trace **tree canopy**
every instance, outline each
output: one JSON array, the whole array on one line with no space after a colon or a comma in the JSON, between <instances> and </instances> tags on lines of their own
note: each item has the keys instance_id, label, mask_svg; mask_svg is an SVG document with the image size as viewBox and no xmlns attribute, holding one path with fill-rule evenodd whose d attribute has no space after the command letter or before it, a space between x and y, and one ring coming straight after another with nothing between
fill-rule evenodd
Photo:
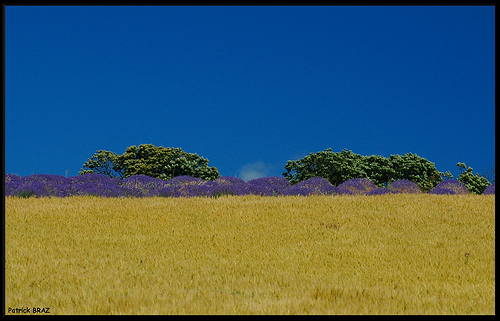
<instances>
[{"instance_id":1,"label":"tree canopy","mask_svg":"<svg viewBox=\"0 0 500 321\"><path fill-rule=\"evenodd\" d=\"M109 151L99 150L84 164L80 174L93 173L98 173L113 177L124 178L136 175L145 175L166 180L183 175L209 180L213 180L221 176L216 167L208 167L209 160L194 153L188 153L179 148L171 148L159 147L149 144L143 144L138 146L131 146L126 149L125 153L119 155Z\"/></svg>"},{"instance_id":2,"label":"tree canopy","mask_svg":"<svg viewBox=\"0 0 500 321\"><path fill-rule=\"evenodd\" d=\"M469 167L467 168L465 163L457 163L457 166L460 168L461 172L457 180L465 185L468 191L474 194L482 194L485 189L491 184L486 178L477 174L473 174L473 168Z\"/></svg>"},{"instance_id":3,"label":"tree canopy","mask_svg":"<svg viewBox=\"0 0 500 321\"><path fill-rule=\"evenodd\" d=\"M109 151L102 150L98 150L93 156L84 163L83 167L79 173L81 175L89 173L95 173L105 175L110 177L119 178L123 178L123 171L122 167L119 162L119 155L113 152Z\"/></svg>"}]
</instances>

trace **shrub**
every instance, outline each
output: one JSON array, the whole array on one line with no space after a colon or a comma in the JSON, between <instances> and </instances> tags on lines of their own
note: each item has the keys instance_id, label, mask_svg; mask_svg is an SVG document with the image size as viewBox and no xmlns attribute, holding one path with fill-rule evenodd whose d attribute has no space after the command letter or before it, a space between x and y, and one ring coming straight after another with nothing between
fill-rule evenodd
<instances>
[{"instance_id":1,"label":"shrub","mask_svg":"<svg viewBox=\"0 0 500 321\"><path fill-rule=\"evenodd\" d=\"M58 197L62 197L69 196L71 193L70 186L71 180L59 175L37 174L31 175L25 177L20 180L13 177L9 177L11 182L6 185L6 195L17 195L23 197L37 196L38 197L49 197L53 196Z\"/></svg>"},{"instance_id":2,"label":"shrub","mask_svg":"<svg viewBox=\"0 0 500 321\"><path fill-rule=\"evenodd\" d=\"M167 184L175 186L194 185L201 185L207 182L206 180L199 178L192 177L187 175L182 175L173 178L166 181Z\"/></svg>"},{"instance_id":3,"label":"shrub","mask_svg":"<svg viewBox=\"0 0 500 321\"><path fill-rule=\"evenodd\" d=\"M208 195L211 197L219 197L223 195L247 195L246 183L241 179L235 177L235 180L222 180L216 179L213 183L215 184L205 184L211 187L211 193Z\"/></svg>"},{"instance_id":4,"label":"shrub","mask_svg":"<svg viewBox=\"0 0 500 321\"><path fill-rule=\"evenodd\" d=\"M214 180L213 183L209 182L205 185L209 191L206 196L213 197L219 197L225 195L246 195L247 193L246 185L245 181L240 178L228 176L223 176L225 177L220 177Z\"/></svg>"},{"instance_id":5,"label":"shrub","mask_svg":"<svg viewBox=\"0 0 500 321\"><path fill-rule=\"evenodd\" d=\"M120 197L137 196L132 193L126 188L113 184L107 184L87 183L89 184L75 186L75 190L73 195L84 195L104 197Z\"/></svg>"},{"instance_id":6,"label":"shrub","mask_svg":"<svg viewBox=\"0 0 500 321\"><path fill-rule=\"evenodd\" d=\"M403 179L404 180L399 180L391 183L388 187L388 191L389 190L393 193L401 193L415 194L419 194L423 193L419 186L415 183L409 180Z\"/></svg>"},{"instance_id":7,"label":"shrub","mask_svg":"<svg viewBox=\"0 0 500 321\"><path fill-rule=\"evenodd\" d=\"M213 192L213 184L211 184L207 186L208 181L207 183L201 184L187 184L183 186L178 188L180 195L187 197L197 197L201 196L210 197Z\"/></svg>"},{"instance_id":8,"label":"shrub","mask_svg":"<svg viewBox=\"0 0 500 321\"><path fill-rule=\"evenodd\" d=\"M33 196L34 197L38 196L34 190L29 188L24 188L19 190L12 194L15 196L22 198L28 198Z\"/></svg>"},{"instance_id":9,"label":"shrub","mask_svg":"<svg viewBox=\"0 0 500 321\"><path fill-rule=\"evenodd\" d=\"M290 188L291 184L288 180L282 177L271 176L269 177L264 177L255 179L248 181L245 185L245 190L246 194L249 194L265 196L272 196L283 195L286 190Z\"/></svg>"},{"instance_id":10,"label":"shrub","mask_svg":"<svg viewBox=\"0 0 500 321\"><path fill-rule=\"evenodd\" d=\"M50 194L47 190L45 184L39 181L35 180L32 181L24 182L16 189L12 192L12 195L24 198L32 197L46 197L50 196Z\"/></svg>"},{"instance_id":11,"label":"shrub","mask_svg":"<svg viewBox=\"0 0 500 321\"><path fill-rule=\"evenodd\" d=\"M460 182L456 180L447 180L438 184L433 190L428 193L431 194L458 194L462 195L469 194L469 192L463 183Z\"/></svg>"},{"instance_id":12,"label":"shrub","mask_svg":"<svg viewBox=\"0 0 500 321\"><path fill-rule=\"evenodd\" d=\"M156 196L159 189L166 185L166 181L160 179L154 178L144 175L135 175L126 178L119 182L118 181L118 185L123 187L127 189L131 196L142 197L149 197Z\"/></svg>"},{"instance_id":13,"label":"shrub","mask_svg":"<svg viewBox=\"0 0 500 321\"><path fill-rule=\"evenodd\" d=\"M336 187L335 192L340 195L365 195L372 190L378 188L375 184L369 180L364 178L357 178L348 180Z\"/></svg>"},{"instance_id":14,"label":"shrub","mask_svg":"<svg viewBox=\"0 0 500 321\"><path fill-rule=\"evenodd\" d=\"M291 187L286 191L285 191L284 195L300 195L304 196L313 195L330 195L335 193L335 188L327 179L320 177L313 177L306 180L300 182L296 184Z\"/></svg>"},{"instance_id":15,"label":"shrub","mask_svg":"<svg viewBox=\"0 0 500 321\"><path fill-rule=\"evenodd\" d=\"M14 191L20 187L22 185L23 181L22 177L16 175L10 174L5 174L5 196L12 196Z\"/></svg>"},{"instance_id":16,"label":"shrub","mask_svg":"<svg viewBox=\"0 0 500 321\"><path fill-rule=\"evenodd\" d=\"M206 188L208 187L202 188L208 181L204 180L204 179L192 177L187 175L182 175L173 178L165 182L165 183L158 191L158 196L167 197L187 197L202 196L198 194L208 194L211 192Z\"/></svg>"},{"instance_id":17,"label":"shrub","mask_svg":"<svg viewBox=\"0 0 500 321\"><path fill-rule=\"evenodd\" d=\"M224 177L220 177L214 180L220 185L232 185L241 184L245 184L245 181L242 179L237 177L225 176Z\"/></svg>"},{"instance_id":18,"label":"shrub","mask_svg":"<svg viewBox=\"0 0 500 321\"><path fill-rule=\"evenodd\" d=\"M178 192L174 187L173 185L169 185L162 187L158 190L156 195L160 197L173 197L180 196Z\"/></svg>"},{"instance_id":19,"label":"shrub","mask_svg":"<svg viewBox=\"0 0 500 321\"><path fill-rule=\"evenodd\" d=\"M118 184L121 180L117 178L112 178L108 176L102 174L94 173L88 173L77 176L73 176L68 178L75 184L80 185L89 183L104 184Z\"/></svg>"}]
</instances>

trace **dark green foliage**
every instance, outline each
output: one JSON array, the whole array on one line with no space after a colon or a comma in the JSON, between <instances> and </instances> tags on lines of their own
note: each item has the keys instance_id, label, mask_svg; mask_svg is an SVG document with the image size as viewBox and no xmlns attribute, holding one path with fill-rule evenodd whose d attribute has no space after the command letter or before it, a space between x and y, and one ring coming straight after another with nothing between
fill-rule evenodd
<instances>
[{"instance_id":1,"label":"dark green foliage","mask_svg":"<svg viewBox=\"0 0 500 321\"><path fill-rule=\"evenodd\" d=\"M354 178L368 178L366 172L367 166L362 156L354 153L345 149L338 153L334 153L330 147L324 151L309 154L302 159L294 161L288 161L284 168L288 171L282 174L293 184L315 177L320 177L325 178L333 185L338 185L347 180Z\"/></svg>"},{"instance_id":2,"label":"dark green foliage","mask_svg":"<svg viewBox=\"0 0 500 321\"><path fill-rule=\"evenodd\" d=\"M395 171L392 161L388 158L382 156L376 155L372 155L370 156L365 156L364 161L367 165L367 171L366 169L367 176L373 183L379 187L384 187L389 184L397 180Z\"/></svg>"},{"instance_id":3,"label":"dark green foliage","mask_svg":"<svg viewBox=\"0 0 500 321\"><path fill-rule=\"evenodd\" d=\"M218 170L214 167L208 167L209 160L192 153L188 153L179 148L171 148L159 147L149 144L143 144L138 147L134 146L127 148L125 153L119 157L124 169L124 177L128 177L134 175L144 175L165 180L184 175L209 180L213 180L220 177Z\"/></svg>"},{"instance_id":4,"label":"dark green foliage","mask_svg":"<svg viewBox=\"0 0 500 321\"><path fill-rule=\"evenodd\" d=\"M118 154L108 151L102 150L98 150L93 156L84 163L83 167L79 173L81 175L91 173L95 173L105 175L114 178L123 178L123 167L120 163L120 157Z\"/></svg>"},{"instance_id":5,"label":"dark green foliage","mask_svg":"<svg viewBox=\"0 0 500 321\"><path fill-rule=\"evenodd\" d=\"M143 144L136 147L135 145L127 148L124 154L120 155L110 152L100 150L90 159L85 163L80 174L91 173L98 173L112 177L117 177L124 178L136 175L143 175L164 180L168 180L175 177L185 175L212 181L220 176L217 168L208 166L209 160L192 153L188 153L179 148L171 148L159 147L149 144Z\"/></svg>"},{"instance_id":6,"label":"dark green foliage","mask_svg":"<svg viewBox=\"0 0 500 321\"><path fill-rule=\"evenodd\" d=\"M473 174L473 169L470 167L466 167L465 163L457 163L457 166L460 168L461 172L457 180L465 185L468 191L474 194L482 194L486 187L492 184L487 180L487 179L477 174Z\"/></svg>"},{"instance_id":7,"label":"dark green foliage","mask_svg":"<svg viewBox=\"0 0 500 321\"><path fill-rule=\"evenodd\" d=\"M24 189L22 190L16 194L17 197L24 198L35 197L37 196L36 192L33 191L29 189Z\"/></svg>"},{"instance_id":8,"label":"dark green foliage","mask_svg":"<svg viewBox=\"0 0 500 321\"><path fill-rule=\"evenodd\" d=\"M401 180L405 179L415 183L425 192L432 190L436 186L443 180L443 176L448 176L448 173L442 173L438 171L433 163L415 154L408 153L403 156L397 155L391 155L389 159L395 172L393 176L394 180Z\"/></svg>"},{"instance_id":9,"label":"dark green foliage","mask_svg":"<svg viewBox=\"0 0 500 321\"><path fill-rule=\"evenodd\" d=\"M433 163L415 154L409 153L402 155L391 155L389 159L379 155L363 156L352 152L345 149L340 152L336 153L330 148L323 151L309 154L302 159L294 161L288 161L285 167L286 171L282 174L293 184L294 184L312 177L321 177L325 178L333 185L337 186L348 180L356 178L367 178L379 187L386 186L394 181L406 179L415 183L424 191L427 192L433 188L443 180L443 178L451 175L448 173L442 173L438 171Z\"/></svg>"}]
</instances>

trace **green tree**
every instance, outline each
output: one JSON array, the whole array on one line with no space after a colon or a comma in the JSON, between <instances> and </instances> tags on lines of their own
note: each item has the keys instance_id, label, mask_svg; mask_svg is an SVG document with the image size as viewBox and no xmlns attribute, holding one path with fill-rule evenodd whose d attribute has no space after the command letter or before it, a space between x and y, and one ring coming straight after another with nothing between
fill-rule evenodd
<instances>
[{"instance_id":1,"label":"green tree","mask_svg":"<svg viewBox=\"0 0 500 321\"><path fill-rule=\"evenodd\" d=\"M338 153L332 152L331 147L323 151L310 154L299 160L291 161L290 159L285 166L286 172L283 173L284 177L294 184L312 177L322 177L326 179L333 185L338 185L347 180L353 178L367 178L366 169L366 165L363 161L362 156L354 153L345 149Z\"/></svg>"},{"instance_id":2,"label":"green tree","mask_svg":"<svg viewBox=\"0 0 500 321\"><path fill-rule=\"evenodd\" d=\"M216 167L208 167L209 160L192 153L188 153L179 148L171 148L159 147L149 144L143 144L136 147L135 145L127 148L124 154L118 155L112 159L111 165L114 170L122 174L121 177L124 178L140 174L162 179L167 180L177 176L186 175L209 180L213 180L221 176ZM97 166L102 163L98 163L84 172L99 172L95 169L101 170L101 173L106 174L106 171L103 171Z\"/></svg>"},{"instance_id":3,"label":"green tree","mask_svg":"<svg viewBox=\"0 0 500 321\"><path fill-rule=\"evenodd\" d=\"M124 173L122 164L120 164L119 155L115 153L108 151L102 150L98 150L93 156L84 163L83 167L79 173L81 175L89 173L96 173L105 175L110 177L117 178L122 178Z\"/></svg>"},{"instance_id":4,"label":"green tree","mask_svg":"<svg viewBox=\"0 0 500 321\"><path fill-rule=\"evenodd\" d=\"M487 179L477 174L473 174L473 169L470 167L466 167L465 163L457 163L457 165L460 169L461 172L457 180L464 184L469 191L474 194L482 194L485 188L491 184Z\"/></svg>"},{"instance_id":5,"label":"green tree","mask_svg":"<svg viewBox=\"0 0 500 321\"><path fill-rule=\"evenodd\" d=\"M417 184L424 192L428 192L431 190L443 180L443 176L447 177L449 173L444 173L440 172L436 169L435 164L426 159L421 157L416 154L407 153L404 155L391 155L390 158L394 172L393 180L407 179Z\"/></svg>"}]
</instances>

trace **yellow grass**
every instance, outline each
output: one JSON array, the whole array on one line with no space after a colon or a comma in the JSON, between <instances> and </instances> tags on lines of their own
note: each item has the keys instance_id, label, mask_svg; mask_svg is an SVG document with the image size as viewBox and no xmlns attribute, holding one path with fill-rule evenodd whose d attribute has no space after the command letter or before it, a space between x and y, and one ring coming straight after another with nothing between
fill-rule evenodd
<instances>
[{"instance_id":1,"label":"yellow grass","mask_svg":"<svg viewBox=\"0 0 500 321\"><path fill-rule=\"evenodd\" d=\"M8 308L50 307L50 314L495 314L495 197L482 195L383 195L379 196L332 196L284 197L233 196L214 199L200 198L148 198L140 199L87 197L24 199L6 197L5 234L6 314Z\"/></svg>"}]
</instances>

